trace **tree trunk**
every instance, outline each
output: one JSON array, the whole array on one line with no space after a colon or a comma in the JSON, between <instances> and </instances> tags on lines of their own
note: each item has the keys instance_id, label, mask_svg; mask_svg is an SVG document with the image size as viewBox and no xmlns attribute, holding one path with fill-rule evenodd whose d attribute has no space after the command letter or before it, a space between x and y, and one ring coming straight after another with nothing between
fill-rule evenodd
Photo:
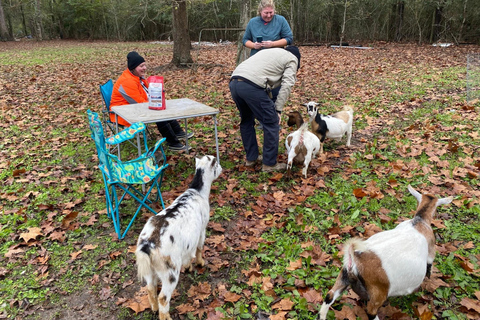
<instances>
[{"instance_id":1,"label":"tree trunk","mask_svg":"<svg viewBox=\"0 0 480 320\"><path fill-rule=\"evenodd\" d=\"M173 16L172 14L173 22L173 31L172 29L174 43L173 48L173 57L171 63L179 67L181 66L185 67L193 63L190 51L191 45L189 34L188 25L187 7L186 0L174 0L172 3Z\"/></svg>"},{"instance_id":2,"label":"tree trunk","mask_svg":"<svg viewBox=\"0 0 480 320\"><path fill-rule=\"evenodd\" d=\"M3 5L1 1L1 0L0 1L0 40L4 41L9 40L13 40L8 31L8 29L6 23L5 17L3 9Z\"/></svg>"},{"instance_id":3,"label":"tree trunk","mask_svg":"<svg viewBox=\"0 0 480 320\"><path fill-rule=\"evenodd\" d=\"M396 11L395 22L396 20L395 27L395 36L394 40L397 41L401 41L402 37L402 31L404 19L404 14L405 4L403 0L397 2L396 7Z\"/></svg>"},{"instance_id":4,"label":"tree trunk","mask_svg":"<svg viewBox=\"0 0 480 320\"><path fill-rule=\"evenodd\" d=\"M433 16L432 26L432 30L430 38L430 42L432 43L437 41L440 40L441 34L441 30L443 18L443 5L438 5L435 9Z\"/></svg>"},{"instance_id":5,"label":"tree trunk","mask_svg":"<svg viewBox=\"0 0 480 320\"><path fill-rule=\"evenodd\" d=\"M243 44L242 40L243 38L244 32L240 32L237 43L237 49L236 66L248 58L250 54L250 49L246 48ZM242 0L241 7L240 17L240 21L239 26L245 29L251 17L250 18L251 5L250 0Z\"/></svg>"},{"instance_id":6,"label":"tree trunk","mask_svg":"<svg viewBox=\"0 0 480 320\"><path fill-rule=\"evenodd\" d=\"M463 39L463 30L465 26L467 11L467 1L469 0L464 0L463 11L462 17L463 15L462 21L459 32L458 31L457 42L461 42Z\"/></svg>"},{"instance_id":7,"label":"tree trunk","mask_svg":"<svg viewBox=\"0 0 480 320\"><path fill-rule=\"evenodd\" d=\"M27 26L23 4L20 4L20 7L22 19L22 24L24 35L24 37L26 37L30 34L28 34Z\"/></svg>"},{"instance_id":8,"label":"tree trunk","mask_svg":"<svg viewBox=\"0 0 480 320\"><path fill-rule=\"evenodd\" d=\"M43 40L43 34L42 17L41 4L41 0L35 0L34 7L34 12L33 23L35 30L36 39L39 40Z\"/></svg>"},{"instance_id":9,"label":"tree trunk","mask_svg":"<svg viewBox=\"0 0 480 320\"><path fill-rule=\"evenodd\" d=\"M340 37L340 41L339 46L342 46L345 33L346 22L347 10L348 2L349 1L345 0L344 7L343 19L342 24Z\"/></svg>"}]
</instances>

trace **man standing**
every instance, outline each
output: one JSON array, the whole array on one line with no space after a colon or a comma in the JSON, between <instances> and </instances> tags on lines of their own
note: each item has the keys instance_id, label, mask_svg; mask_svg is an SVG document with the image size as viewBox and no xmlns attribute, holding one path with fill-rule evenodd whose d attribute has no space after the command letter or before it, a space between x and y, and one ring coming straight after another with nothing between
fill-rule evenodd
<instances>
[{"instance_id":1,"label":"man standing","mask_svg":"<svg viewBox=\"0 0 480 320\"><path fill-rule=\"evenodd\" d=\"M286 170L286 164L277 162L279 139L279 133L280 115L293 86L295 84L297 71L300 67L300 60L301 56L299 50L296 46L289 46L285 48L275 48L260 51L237 66L232 75L229 86L232 97L240 113L241 118L240 129L244 148L246 152L246 167L253 167L258 162L263 162L262 171L267 172ZM263 151L263 157L259 153L255 129L255 118L263 125L264 136ZM273 99L272 90L281 87L276 100Z\"/></svg>"}]
</instances>

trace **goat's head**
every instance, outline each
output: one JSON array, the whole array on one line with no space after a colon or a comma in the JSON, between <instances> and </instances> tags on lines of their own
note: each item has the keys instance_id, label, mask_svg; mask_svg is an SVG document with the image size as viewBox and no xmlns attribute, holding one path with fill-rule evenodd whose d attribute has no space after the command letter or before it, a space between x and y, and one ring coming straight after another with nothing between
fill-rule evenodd
<instances>
[{"instance_id":1,"label":"goat's head","mask_svg":"<svg viewBox=\"0 0 480 320\"><path fill-rule=\"evenodd\" d=\"M303 105L307 107L307 111L310 118L310 121L314 119L318 111L318 109L317 107L319 104L313 101L310 101L310 102L303 104Z\"/></svg>"},{"instance_id":2,"label":"goat's head","mask_svg":"<svg viewBox=\"0 0 480 320\"><path fill-rule=\"evenodd\" d=\"M196 169L197 173L195 174L200 174L205 177L202 178L212 181L218 178L218 177L222 172L222 168L216 157L209 155L205 156L201 157L203 158L196 158Z\"/></svg>"},{"instance_id":3,"label":"goat's head","mask_svg":"<svg viewBox=\"0 0 480 320\"><path fill-rule=\"evenodd\" d=\"M432 194L422 194L409 185L408 184L408 189L411 194L416 198L418 204L416 216L419 216L425 220L430 221L435 213L437 207L441 205L448 204L452 202L453 198L452 196L444 198L438 199Z\"/></svg>"},{"instance_id":4,"label":"goat's head","mask_svg":"<svg viewBox=\"0 0 480 320\"><path fill-rule=\"evenodd\" d=\"M297 125L297 128L301 128L299 127L304 123L303 119L301 115L298 111L293 111L287 114L289 118L287 124L290 127Z\"/></svg>"}]
</instances>

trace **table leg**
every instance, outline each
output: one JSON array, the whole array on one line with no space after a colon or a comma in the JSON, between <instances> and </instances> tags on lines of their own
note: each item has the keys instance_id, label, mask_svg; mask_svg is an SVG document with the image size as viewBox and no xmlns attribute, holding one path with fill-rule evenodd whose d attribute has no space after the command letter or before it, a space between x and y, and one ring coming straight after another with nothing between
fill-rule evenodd
<instances>
[{"instance_id":1,"label":"table leg","mask_svg":"<svg viewBox=\"0 0 480 320\"><path fill-rule=\"evenodd\" d=\"M218 135L217 130L217 119L216 115L212 116L214 117L215 136L216 146L216 151L217 159L218 163L220 163L219 154Z\"/></svg>"},{"instance_id":2,"label":"table leg","mask_svg":"<svg viewBox=\"0 0 480 320\"><path fill-rule=\"evenodd\" d=\"M187 118L184 119L185 123L185 134L186 132L185 142L187 150L186 154L187 153L189 153L188 150L189 152L188 137L188 129Z\"/></svg>"}]
</instances>

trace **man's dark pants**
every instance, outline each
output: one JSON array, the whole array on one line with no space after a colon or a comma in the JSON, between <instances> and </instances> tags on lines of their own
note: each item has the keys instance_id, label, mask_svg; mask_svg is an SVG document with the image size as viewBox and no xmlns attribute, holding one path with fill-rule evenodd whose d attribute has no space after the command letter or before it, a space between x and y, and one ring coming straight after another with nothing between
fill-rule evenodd
<instances>
[{"instance_id":1,"label":"man's dark pants","mask_svg":"<svg viewBox=\"0 0 480 320\"><path fill-rule=\"evenodd\" d=\"M264 135L263 152L263 164L270 166L276 165L277 161L279 141L279 116L276 111L274 102L269 97L266 91L259 87L240 79L232 79L229 85L232 96L240 113L241 118L240 129L244 148L246 152L246 160L251 161L256 160L259 154L255 128L255 117L263 126Z\"/></svg>"}]
</instances>

